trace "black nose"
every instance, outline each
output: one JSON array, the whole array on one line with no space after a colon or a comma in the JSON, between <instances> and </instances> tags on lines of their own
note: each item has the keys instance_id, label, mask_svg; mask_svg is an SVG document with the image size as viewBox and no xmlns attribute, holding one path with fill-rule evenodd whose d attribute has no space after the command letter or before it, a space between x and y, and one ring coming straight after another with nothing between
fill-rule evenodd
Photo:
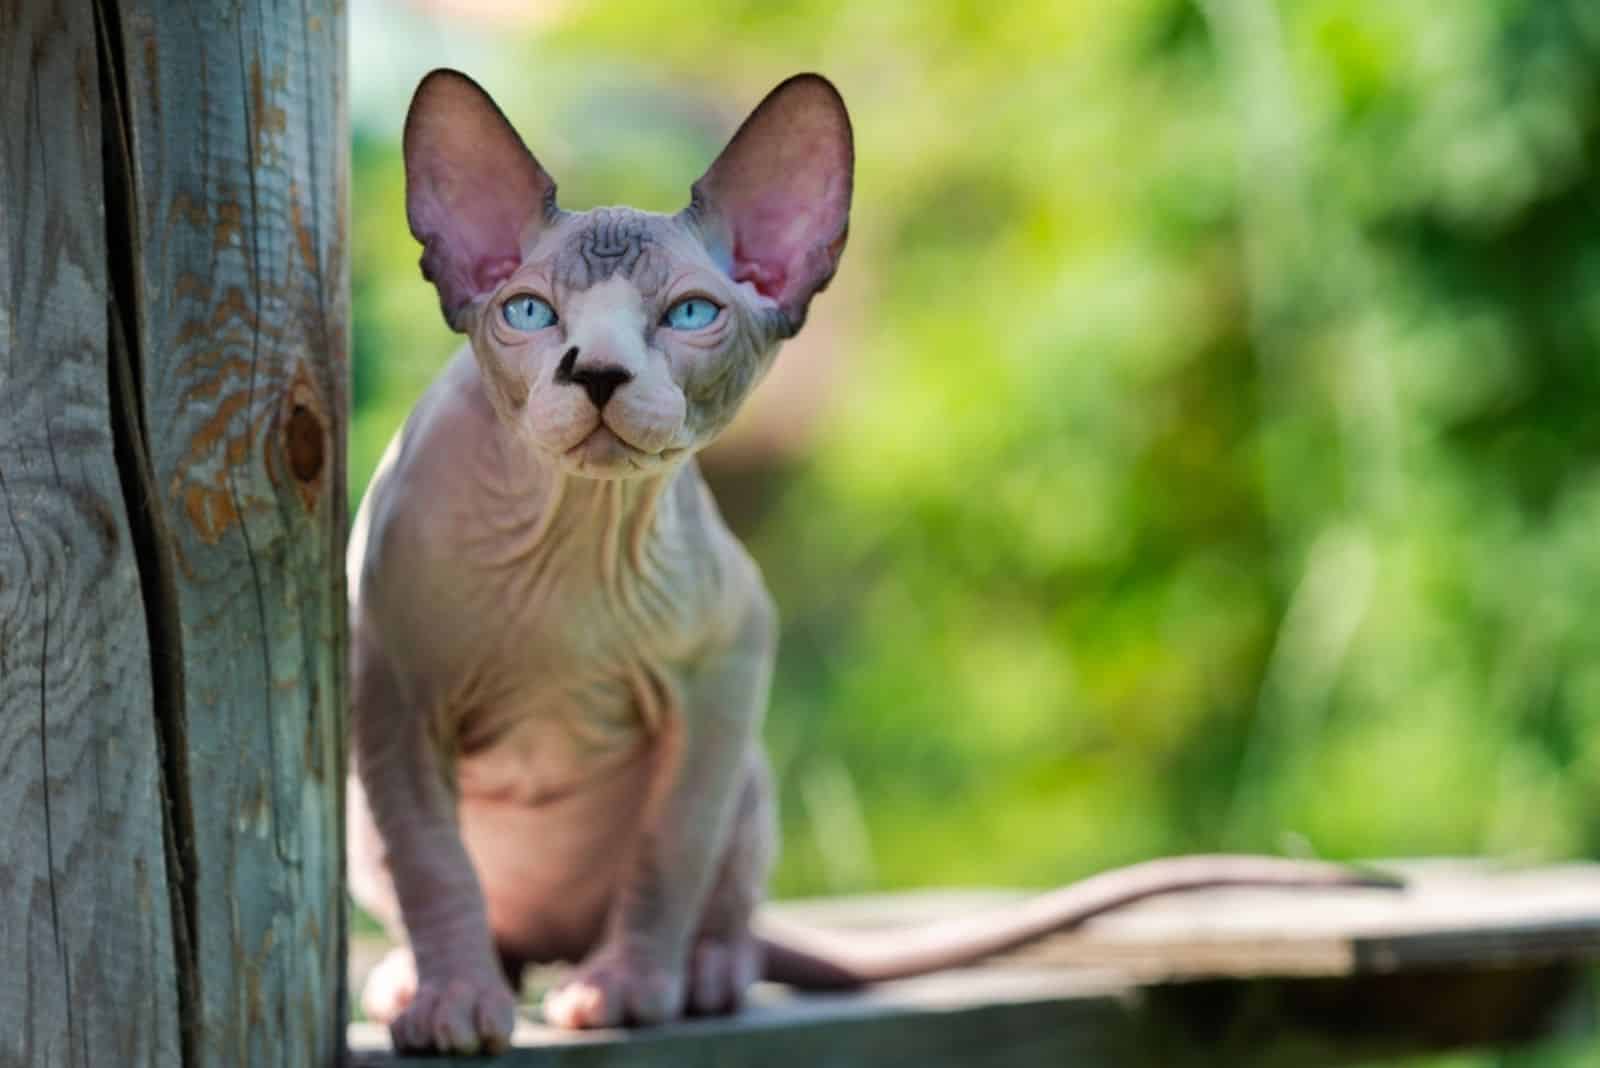
<instances>
[{"instance_id":1,"label":"black nose","mask_svg":"<svg viewBox=\"0 0 1600 1068\"><path fill-rule=\"evenodd\" d=\"M555 378L557 382L582 385L596 409L603 409L617 389L632 379L633 375L621 367L607 365L586 367L575 367L577 351L576 347L570 349L558 366Z\"/></svg>"},{"instance_id":2,"label":"black nose","mask_svg":"<svg viewBox=\"0 0 1600 1068\"><path fill-rule=\"evenodd\" d=\"M611 397L618 388L632 379L633 375L622 368L611 366L592 368L580 368L573 371L569 377L570 381L582 386L597 409L603 409Z\"/></svg>"}]
</instances>

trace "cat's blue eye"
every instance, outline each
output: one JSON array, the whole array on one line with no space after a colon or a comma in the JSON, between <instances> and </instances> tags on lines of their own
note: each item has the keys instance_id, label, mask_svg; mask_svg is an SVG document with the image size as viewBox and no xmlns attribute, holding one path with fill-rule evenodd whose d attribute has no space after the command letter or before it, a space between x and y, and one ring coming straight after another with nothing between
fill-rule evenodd
<instances>
[{"instance_id":1,"label":"cat's blue eye","mask_svg":"<svg viewBox=\"0 0 1600 1068\"><path fill-rule=\"evenodd\" d=\"M662 320L665 325L676 330L698 330L710 325L716 320L721 311L721 307L708 299L700 297L690 297L676 303L669 308Z\"/></svg>"},{"instance_id":2,"label":"cat's blue eye","mask_svg":"<svg viewBox=\"0 0 1600 1068\"><path fill-rule=\"evenodd\" d=\"M554 325L557 321L557 315L552 306L541 298L528 294L514 296L502 305L502 315L505 322L518 331L535 331Z\"/></svg>"}]
</instances>

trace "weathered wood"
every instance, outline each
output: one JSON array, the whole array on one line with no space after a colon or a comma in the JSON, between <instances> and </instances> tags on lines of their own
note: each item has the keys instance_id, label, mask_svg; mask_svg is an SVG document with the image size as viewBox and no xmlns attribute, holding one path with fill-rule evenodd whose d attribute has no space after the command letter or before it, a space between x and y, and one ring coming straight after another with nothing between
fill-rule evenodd
<instances>
[{"instance_id":1,"label":"weathered wood","mask_svg":"<svg viewBox=\"0 0 1600 1068\"><path fill-rule=\"evenodd\" d=\"M107 307L108 274L102 188L101 117L94 10L88 3L22 2L0 3L0 334L0 809L6 821L0 851L0 1065L124 1065L162 1068L179 1063L179 1016L149 652L134 544L114 456Z\"/></svg>"},{"instance_id":2,"label":"weathered wood","mask_svg":"<svg viewBox=\"0 0 1600 1068\"><path fill-rule=\"evenodd\" d=\"M132 343L156 523L156 553L173 591L156 657L183 665L166 710L171 796L187 859L182 890L191 942L186 968L192 996L193 1062L206 1065L332 1065L341 1054L344 951L341 813L343 791L345 451L348 309L345 246L348 153L344 74L344 13L338 0L264 4L126 0L109 4L130 152L131 287L139 308Z\"/></svg>"},{"instance_id":3,"label":"weathered wood","mask_svg":"<svg viewBox=\"0 0 1600 1068\"><path fill-rule=\"evenodd\" d=\"M736 1018L693 1021L637 1032L558 1033L520 1020L512 1052L472 1063L497 1068L587 1068L624 1065L630 1068L673 1068L688 1065L830 1068L875 1068L886 1065L937 1068L999 1068L1011 1065L1081 1065L1085 1068L1121 1063L1134 1013L1121 986L1102 977L1057 974L981 975L956 983L947 978L891 984L864 995L762 1000ZM351 1028L355 1068L421 1068L440 1064L436 1059L396 1057L378 1051L387 1041L377 1028L358 1024Z\"/></svg>"},{"instance_id":4,"label":"weathered wood","mask_svg":"<svg viewBox=\"0 0 1600 1068\"><path fill-rule=\"evenodd\" d=\"M830 1065L1047 1065L1067 1063L1086 1065L1331 1065L1475 1045L1522 1042L1552 1033L1585 989L1584 963L1600 959L1600 865L1493 874L1469 865L1404 865L1413 885L1405 892L1211 891L1154 899L1093 921L1078 932L987 967L879 987L855 996L797 997L766 989L754 1011L731 1020L691 1022L645 1032L566 1035L524 1021L516 1036L518 1048L486 1064L507 1067L715 1063L721 1066ZM893 928L967 914L1016 895L990 892L915 894L777 906L769 912L778 924L801 924L868 937L893 937ZM351 1041L364 1068L398 1068L425 1063L390 1056L380 1029L356 1024Z\"/></svg>"},{"instance_id":5,"label":"weathered wood","mask_svg":"<svg viewBox=\"0 0 1600 1068\"><path fill-rule=\"evenodd\" d=\"M344 251L347 151L342 10L334 4L282 7L124 0L18 0L0 6L0 590L0 801L15 827L0 839L0 1065L336 1065L343 1046L342 750L345 658L343 573L347 302Z\"/></svg>"},{"instance_id":6,"label":"weathered wood","mask_svg":"<svg viewBox=\"0 0 1600 1068\"><path fill-rule=\"evenodd\" d=\"M646 1068L708 1064L724 1068L899 1068L905 1064L925 1068L1054 1068L1063 1064L1086 1068L1304 1068L1356 1064L1489 1044L1505 1046L1549 1035L1583 990L1581 978L1569 969L1539 969L1376 976L1358 983L1329 979L1222 980L1143 989L1110 974L1081 971L971 971L891 984L860 995L794 997L763 990L761 1000L738 1018L687 1022L644 1031L561 1034L527 1022L520 1022L511 1052L472 1062L485 1068ZM386 1036L373 1024L351 1026L354 1068L424 1068L438 1060L388 1054Z\"/></svg>"},{"instance_id":7,"label":"weathered wood","mask_svg":"<svg viewBox=\"0 0 1600 1068\"><path fill-rule=\"evenodd\" d=\"M1095 919L1081 929L1040 942L998 960L997 964L1108 969L1146 984L1201 978L1325 977L1453 967L1519 966L1600 959L1600 866L1585 864L1496 872L1477 861L1414 861L1389 865L1411 883L1405 893L1228 889L1150 899ZM974 914L1017 898L1014 892L942 892L789 904L773 910L773 921L892 937L892 927L926 919Z\"/></svg>"}]
</instances>

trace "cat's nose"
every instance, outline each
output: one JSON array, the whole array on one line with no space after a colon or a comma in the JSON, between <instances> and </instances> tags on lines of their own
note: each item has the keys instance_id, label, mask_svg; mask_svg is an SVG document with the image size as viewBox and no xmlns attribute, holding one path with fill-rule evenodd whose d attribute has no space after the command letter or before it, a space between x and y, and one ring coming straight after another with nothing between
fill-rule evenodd
<instances>
[{"instance_id":1,"label":"cat's nose","mask_svg":"<svg viewBox=\"0 0 1600 1068\"><path fill-rule=\"evenodd\" d=\"M577 347L572 347L558 366L555 378L557 382L576 384L584 389L597 410L603 409L616 390L633 378L633 374L620 366L612 365L581 366L576 364L578 354Z\"/></svg>"},{"instance_id":2,"label":"cat's nose","mask_svg":"<svg viewBox=\"0 0 1600 1068\"><path fill-rule=\"evenodd\" d=\"M603 409L611 397L618 388L632 379L633 374L619 367L608 366L602 367L575 369L568 378L571 382L582 386L597 409Z\"/></svg>"}]
</instances>

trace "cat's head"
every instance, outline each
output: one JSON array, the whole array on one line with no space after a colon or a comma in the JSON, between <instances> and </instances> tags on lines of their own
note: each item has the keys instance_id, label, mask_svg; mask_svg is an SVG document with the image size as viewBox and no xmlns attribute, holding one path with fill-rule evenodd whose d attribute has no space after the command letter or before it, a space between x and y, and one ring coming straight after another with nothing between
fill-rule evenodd
<instances>
[{"instance_id":1,"label":"cat's head","mask_svg":"<svg viewBox=\"0 0 1600 1068\"><path fill-rule=\"evenodd\" d=\"M835 88L818 75L799 75L780 84L758 106L692 190L690 204L674 216L613 207L573 214L556 207L556 185L481 87L457 71L437 70L424 77L411 103L404 137L408 221L423 248L422 272L436 286L446 321L470 338L489 397L501 421L571 473L610 479L658 471L706 444L724 428L768 366L779 343L799 330L812 297L829 283L845 244L852 185L853 149L849 117Z\"/></svg>"}]
</instances>

